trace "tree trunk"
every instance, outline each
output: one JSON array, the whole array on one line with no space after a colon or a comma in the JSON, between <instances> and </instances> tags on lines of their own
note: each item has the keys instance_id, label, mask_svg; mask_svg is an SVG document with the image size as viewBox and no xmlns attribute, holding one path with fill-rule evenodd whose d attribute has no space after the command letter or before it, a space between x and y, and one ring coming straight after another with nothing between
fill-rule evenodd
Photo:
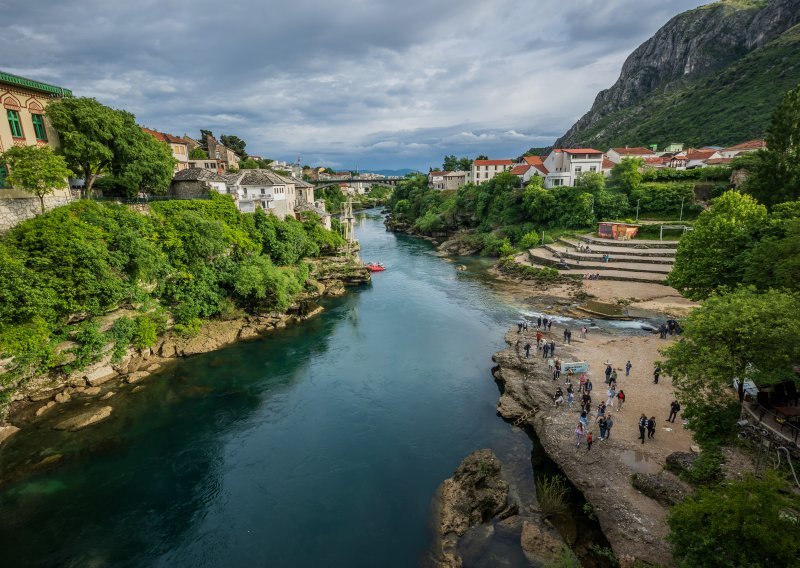
<instances>
[{"instance_id":1,"label":"tree trunk","mask_svg":"<svg viewBox=\"0 0 800 568\"><path fill-rule=\"evenodd\" d=\"M44 196L44 194L43 194L38 195L38 196L40 200L41 212L43 214L45 213Z\"/></svg>"},{"instance_id":2,"label":"tree trunk","mask_svg":"<svg viewBox=\"0 0 800 568\"><path fill-rule=\"evenodd\" d=\"M91 166L84 167L84 176L85 174L84 182L83 197L87 199L90 197L93 184L95 180L95 176L91 173Z\"/></svg>"}]
</instances>

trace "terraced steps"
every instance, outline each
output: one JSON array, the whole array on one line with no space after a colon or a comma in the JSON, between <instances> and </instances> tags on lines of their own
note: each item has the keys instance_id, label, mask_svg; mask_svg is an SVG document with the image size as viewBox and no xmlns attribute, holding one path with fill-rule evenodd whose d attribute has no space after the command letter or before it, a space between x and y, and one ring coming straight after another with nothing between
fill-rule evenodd
<instances>
[{"instance_id":1,"label":"terraced steps","mask_svg":"<svg viewBox=\"0 0 800 568\"><path fill-rule=\"evenodd\" d=\"M612 262L578 262L577 260L566 258L562 258L560 254L556 254L546 248L542 248L530 249L529 254L533 262L537 264L549 266L556 266L563 262L570 269L581 269L594 272L611 270L616 271L656 273L666 275L671 271L672 264L659 264L636 262L621 262L612 258Z\"/></svg>"},{"instance_id":2,"label":"terraced steps","mask_svg":"<svg viewBox=\"0 0 800 568\"><path fill-rule=\"evenodd\" d=\"M592 251L600 253L601 255L606 253L614 255L623 254L627 256L636 256L644 258L656 258L660 257L669 258L674 258L676 251L675 249L645 249L635 248L635 241L627 241L630 247L595 245L589 244ZM589 243L583 241L564 237L557 238L557 244L576 249L580 246L585 246Z\"/></svg>"},{"instance_id":3,"label":"terraced steps","mask_svg":"<svg viewBox=\"0 0 800 568\"><path fill-rule=\"evenodd\" d=\"M664 274L611 270L600 272L601 280L611 280L635 282L663 284L667 276ZM588 274L594 274L598 271L588 270L569 269L571 270L561 270L561 274L570 274L584 276Z\"/></svg>"},{"instance_id":4,"label":"terraced steps","mask_svg":"<svg viewBox=\"0 0 800 568\"><path fill-rule=\"evenodd\" d=\"M601 251L589 253L576 252L574 247L569 246L559 247L555 245L545 245L544 248L554 254L558 255L562 258L576 260L583 262L603 262L602 258L604 254L609 254L611 258L612 263L621 262L627 262L649 264L661 264L671 266L674 262L674 257L668 256L646 256L629 254L626 250L620 249L612 251Z\"/></svg>"},{"instance_id":5,"label":"terraced steps","mask_svg":"<svg viewBox=\"0 0 800 568\"><path fill-rule=\"evenodd\" d=\"M638 248L642 250L655 249L677 249L678 241L670 240L672 241L663 240L665 241L646 239L622 240L603 239L587 235L582 235L577 238L591 246L617 247L634 248Z\"/></svg>"}]
</instances>

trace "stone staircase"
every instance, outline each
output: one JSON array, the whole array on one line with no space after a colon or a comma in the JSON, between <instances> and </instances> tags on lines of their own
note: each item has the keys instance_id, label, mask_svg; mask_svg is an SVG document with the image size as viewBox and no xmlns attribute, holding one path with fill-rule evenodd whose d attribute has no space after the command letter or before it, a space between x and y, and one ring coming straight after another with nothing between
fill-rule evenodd
<instances>
[{"instance_id":1,"label":"stone staircase","mask_svg":"<svg viewBox=\"0 0 800 568\"><path fill-rule=\"evenodd\" d=\"M575 238L559 238L556 243L529 250L530 262L535 265L557 267L562 273L584 276L591 274L600 274L600 279L639 282L663 283L673 267L678 241L637 240L615 241L586 235ZM578 247L590 247L590 252L579 251ZM604 255L609 255L609 262L603 262Z\"/></svg>"}]
</instances>

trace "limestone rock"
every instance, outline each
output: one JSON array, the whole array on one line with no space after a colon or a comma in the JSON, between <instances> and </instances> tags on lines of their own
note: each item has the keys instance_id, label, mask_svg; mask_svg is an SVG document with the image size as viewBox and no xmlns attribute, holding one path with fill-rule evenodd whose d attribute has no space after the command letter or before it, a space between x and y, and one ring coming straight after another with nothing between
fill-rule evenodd
<instances>
[{"instance_id":1,"label":"limestone rock","mask_svg":"<svg viewBox=\"0 0 800 568\"><path fill-rule=\"evenodd\" d=\"M667 471L663 471L656 474L633 473L632 482L633 487L664 505L670 506L682 502L692 491L691 487L673 474Z\"/></svg>"},{"instance_id":2,"label":"limestone rock","mask_svg":"<svg viewBox=\"0 0 800 568\"><path fill-rule=\"evenodd\" d=\"M149 373L145 371L138 372L132 373L126 377L125 381L130 384L136 383L145 378L149 376Z\"/></svg>"},{"instance_id":3,"label":"limestone rock","mask_svg":"<svg viewBox=\"0 0 800 568\"><path fill-rule=\"evenodd\" d=\"M103 366L84 376L90 386L96 386L106 382L117 376L117 372L110 366Z\"/></svg>"},{"instance_id":4,"label":"limestone rock","mask_svg":"<svg viewBox=\"0 0 800 568\"><path fill-rule=\"evenodd\" d=\"M151 373L157 371L162 366L158 362L147 367L146 371L150 372Z\"/></svg>"},{"instance_id":5,"label":"limestone rock","mask_svg":"<svg viewBox=\"0 0 800 568\"><path fill-rule=\"evenodd\" d=\"M110 406L104 406L69 418L57 424L53 429L60 430L77 431L108 418L114 409Z\"/></svg>"},{"instance_id":6,"label":"limestone rock","mask_svg":"<svg viewBox=\"0 0 800 568\"><path fill-rule=\"evenodd\" d=\"M101 389L102 388L94 386L96 387L90 387L85 389L82 394L85 396L95 396L101 393Z\"/></svg>"},{"instance_id":7,"label":"limestone rock","mask_svg":"<svg viewBox=\"0 0 800 568\"><path fill-rule=\"evenodd\" d=\"M112 391L108 391L107 393L100 398L100 400L106 400L114 396L116 392Z\"/></svg>"},{"instance_id":8,"label":"limestone rock","mask_svg":"<svg viewBox=\"0 0 800 568\"><path fill-rule=\"evenodd\" d=\"M71 399L70 395L66 391L62 391L56 395L54 399L56 403L58 403L62 404L70 401Z\"/></svg>"},{"instance_id":9,"label":"limestone rock","mask_svg":"<svg viewBox=\"0 0 800 568\"><path fill-rule=\"evenodd\" d=\"M4 442L19 430L19 428L15 426L11 425L7 425L3 426L0 426L0 445Z\"/></svg>"},{"instance_id":10,"label":"limestone rock","mask_svg":"<svg viewBox=\"0 0 800 568\"><path fill-rule=\"evenodd\" d=\"M692 466L694 462L698 457L698 454L687 452L673 452L666 457L666 464L669 469L677 473L688 471Z\"/></svg>"},{"instance_id":11,"label":"limestone rock","mask_svg":"<svg viewBox=\"0 0 800 568\"><path fill-rule=\"evenodd\" d=\"M42 415L51 409L55 406L56 406L56 402L52 400L51 400L44 405L37 409L34 416L38 417Z\"/></svg>"},{"instance_id":12,"label":"limestone rock","mask_svg":"<svg viewBox=\"0 0 800 568\"><path fill-rule=\"evenodd\" d=\"M131 392L134 393L140 392L141 391L145 389L145 386L139 385L138 385L134 387Z\"/></svg>"},{"instance_id":13,"label":"limestone rock","mask_svg":"<svg viewBox=\"0 0 800 568\"><path fill-rule=\"evenodd\" d=\"M564 543L557 530L550 524L546 521L536 522L525 520L522 525L522 531L520 539L520 543L523 551L528 559L533 563L544 563L551 562L558 558Z\"/></svg>"}]
</instances>

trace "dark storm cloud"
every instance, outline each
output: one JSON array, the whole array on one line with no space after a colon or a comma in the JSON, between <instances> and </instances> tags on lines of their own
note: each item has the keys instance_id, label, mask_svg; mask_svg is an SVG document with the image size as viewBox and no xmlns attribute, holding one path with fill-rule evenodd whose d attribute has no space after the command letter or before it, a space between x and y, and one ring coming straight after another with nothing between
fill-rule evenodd
<instances>
[{"instance_id":1,"label":"dark storm cloud","mask_svg":"<svg viewBox=\"0 0 800 568\"><path fill-rule=\"evenodd\" d=\"M285 160L300 155L305 163L327 162L334 166L425 167L440 162L442 154L514 156L531 146L547 145L589 107L596 92L614 83L625 56L677 12L700 5L699 1L610 0L601 4L587 0L526 2L462 0L397 2L360 0L274 2L189 0L120 2L93 0L0 0L2 69L72 88L77 94L93 96L107 104L132 110L143 125L174 133L196 135L201 127L219 133L236 133L247 140L249 151Z\"/></svg>"}]
</instances>

